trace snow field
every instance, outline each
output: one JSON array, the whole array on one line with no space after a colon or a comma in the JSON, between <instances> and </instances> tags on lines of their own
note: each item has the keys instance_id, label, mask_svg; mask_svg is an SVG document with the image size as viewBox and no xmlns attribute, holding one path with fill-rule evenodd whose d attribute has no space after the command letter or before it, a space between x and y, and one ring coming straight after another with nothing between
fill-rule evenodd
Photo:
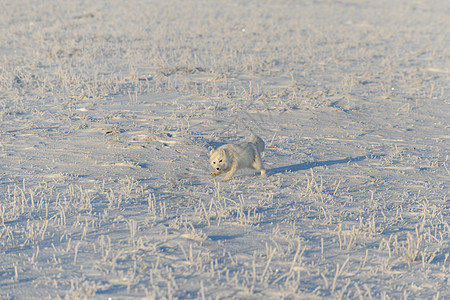
<instances>
[{"instance_id":1,"label":"snow field","mask_svg":"<svg viewBox=\"0 0 450 300\"><path fill-rule=\"evenodd\" d=\"M417 298L440 299L449 298L449 206L448 201L449 167L448 100L450 76L449 6L445 0L428 3L420 1L230 1L133 1L82 1L42 3L6 1L0 13L0 299L54 298L170 299L209 298L343 298L370 299ZM262 158L270 176L261 179L254 170L239 171L231 182L223 183L209 176L208 149L243 139L253 131L265 140L267 148Z\"/></svg>"}]
</instances>

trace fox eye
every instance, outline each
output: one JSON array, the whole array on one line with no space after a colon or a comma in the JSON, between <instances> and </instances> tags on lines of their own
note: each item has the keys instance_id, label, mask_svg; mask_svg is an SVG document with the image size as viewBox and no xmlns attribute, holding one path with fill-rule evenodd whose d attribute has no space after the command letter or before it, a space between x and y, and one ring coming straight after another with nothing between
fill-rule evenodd
<instances>
[{"instance_id":1,"label":"fox eye","mask_svg":"<svg viewBox=\"0 0 450 300\"><path fill-rule=\"evenodd\" d=\"M214 160L213 164L217 163L215 162Z\"/></svg>"},{"instance_id":2,"label":"fox eye","mask_svg":"<svg viewBox=\"0 0 450 300\"><path fill-rule=\"evenodd\" d=\"M219 160L219 163L223 162L221 161L223 160Z\"/></svg>"}]
</instances>

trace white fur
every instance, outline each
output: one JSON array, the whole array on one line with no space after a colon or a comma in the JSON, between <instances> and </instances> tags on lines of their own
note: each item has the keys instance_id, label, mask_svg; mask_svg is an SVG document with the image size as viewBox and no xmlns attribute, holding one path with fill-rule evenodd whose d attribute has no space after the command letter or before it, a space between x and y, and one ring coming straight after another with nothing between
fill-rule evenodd
<instances>
[{"instance_id":1,"label":"white fur","mask_svg":"<svg viewBox=\"0 0 450 300\"><path fill-rule=\"evenodd\" d=\"M216 176L221 174L227 172L226 177L221 181L228 181L238 169L247 168L253 168L261 172L261 176L265 176L266 172L263 166L261 158L261 152L263 152L265 147L265 143L260 137L253 135L242 143L236 144L227 144L222 146L215 150L211 150L210 155L210 164L217 171L210 174Z\"/></svg>"}]
</instances>

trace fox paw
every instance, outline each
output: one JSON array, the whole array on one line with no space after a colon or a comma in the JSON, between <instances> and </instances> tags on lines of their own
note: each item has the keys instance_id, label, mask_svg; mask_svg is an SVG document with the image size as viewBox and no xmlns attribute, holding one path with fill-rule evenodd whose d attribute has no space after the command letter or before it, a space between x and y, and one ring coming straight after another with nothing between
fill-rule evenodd
<instances>
[{"instance_id":1,"label":"fox paw","mask_svg":"<svg viewBox=\"0 0 450 300\"><path fill-rule=\"evenodd\" d=\"M210 174L213 176L214 177L219 175L219 172L214 172Z\"/></svg>"}]
</instances>

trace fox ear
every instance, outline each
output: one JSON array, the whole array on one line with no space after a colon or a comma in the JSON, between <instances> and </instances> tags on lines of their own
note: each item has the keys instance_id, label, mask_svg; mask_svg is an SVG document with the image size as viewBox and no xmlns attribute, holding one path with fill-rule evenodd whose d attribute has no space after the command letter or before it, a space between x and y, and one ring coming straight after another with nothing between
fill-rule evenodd
<instances>
[{"instance_id":1,"label":"fox ear","mask_svg":"<svg viewBox=\"0 0 450 300\"><path fill-rule=\"evenodd\" d=\"M224 149L220 149L220 151L221 155L225 156L226 154L226 150Z\"/></svg>"},{"instance_id":2,"label":"fox ear","mask_svg":"<svg viewBox=\"0 0 450 300\"><path fill-rule=\"evenodd\" d=\"M211 156L215 151L215 149L211 149L210 154Z\"/></svg>"}]
</instances>

